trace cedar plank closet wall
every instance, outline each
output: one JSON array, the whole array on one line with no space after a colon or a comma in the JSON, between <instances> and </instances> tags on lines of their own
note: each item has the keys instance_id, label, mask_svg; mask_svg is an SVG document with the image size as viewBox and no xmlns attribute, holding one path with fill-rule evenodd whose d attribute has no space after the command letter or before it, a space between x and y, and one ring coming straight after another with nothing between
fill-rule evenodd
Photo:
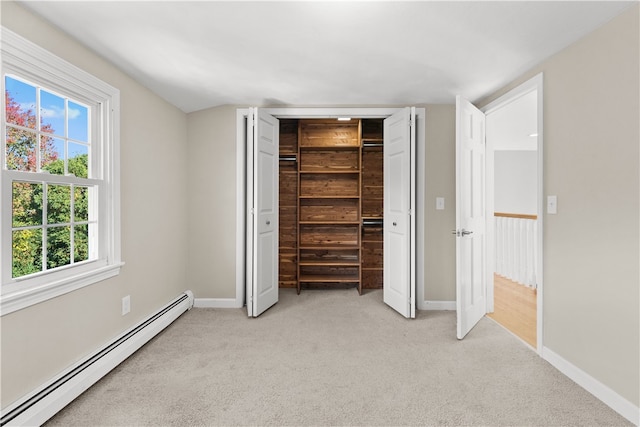
<instances>
[{"instance_id":1,"label":"cedar plank closet wall","mask_svg":"<svg viewBox=\"0 0 640 427\"><path fill-rule=\"evenodd\" d=\"M334 119L311 120L281 119L280 124L280 153L279 188L280 194L279 287L300 289L317 288L355 287L361 294L363 289L380 289L383 282L383 247L382 234L383 196L382 119L353 119L347 122Z\"/></svg>"}]
</instances>

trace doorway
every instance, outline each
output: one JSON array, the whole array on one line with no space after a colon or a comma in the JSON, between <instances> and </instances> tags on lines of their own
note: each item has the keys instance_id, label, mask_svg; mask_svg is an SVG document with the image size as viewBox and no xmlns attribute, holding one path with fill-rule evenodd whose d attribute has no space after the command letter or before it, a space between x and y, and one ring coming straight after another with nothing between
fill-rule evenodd
<instances>
[{"instance_id":1,"label":"doorway","mask_svg":"<svg viewBox=\"0 0 640 427\"><path fill-rule=\"evenodd\" d=\"M238 198L239 202L237 206L238 219L236 229L238 246L237 259L236 301L249 300L252 296L246 297L250 290L245 295L245 284L249 278L244 266L249 264L248 255L244 252L244 248L249 247L248 240L249 230L245 228L244 213L248 211L246 202L247 198L246 191L251 175L246 165L246 160L250 154L246 152L247 129L246 124L251 109L238 109L237 114L237 164L238 168L237 183L237 194L244 196ZM411 117L415 116L411 127L415 129L415 139L417 147L417 153L412 154L416 160L416 199L412 206L416 206L411 214L415 221L415 225L412 229L416 259L420 260L423 256L424 250L424 233L423 229L424 217L424 139L425 109L412 109ZM389 118L409 109L387 108L266 108L259 111L270 115L277 119L328 119L340 117L358 117L364 119ZM423 263L417 262L411 280L419 284L411 293L413 308L417 300L419 307L424 299ZM400 221L393 221L393 225L400 224ZM406 318L416 314L405 314ZM415 313L414 307L411 313Z\"/></svg>"},{"instance_id":2,"label":"doorway","mask_svg":"<svg viewBox=\"0 0 640 427\"><path fill-rule=\"evenodd\" d=\"M542 75L539 75L508 93L486 107L487 185L487 226L488 244L487 287L489 316L532 347L540 351L542 347L542 229L543 212L542 101Z\"/></svg>"}]
</instances>

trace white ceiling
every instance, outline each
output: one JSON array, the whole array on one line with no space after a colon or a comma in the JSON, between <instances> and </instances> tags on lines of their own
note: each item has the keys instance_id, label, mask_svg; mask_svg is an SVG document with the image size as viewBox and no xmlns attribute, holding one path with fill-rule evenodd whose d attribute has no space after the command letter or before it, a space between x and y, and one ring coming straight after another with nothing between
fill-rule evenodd
<instances>
[{"instance_id":1,"label":"white ceiling","mask_svg":"<svg viewBox=\"0 0 640 427\"><path fill-rule=\"evenodd\" d=\"M423 103L453 103L456 93L475 101L490 94L532 67L616 16L638 0L625 2L603 1L510 1L505 2L417 1L287 1L283 2L211 1L186 2L182 1L23 1L24 5L111 61L141 83L187 113L224 104L262 105L409 105Z\"/></svg>"}]
</instances>

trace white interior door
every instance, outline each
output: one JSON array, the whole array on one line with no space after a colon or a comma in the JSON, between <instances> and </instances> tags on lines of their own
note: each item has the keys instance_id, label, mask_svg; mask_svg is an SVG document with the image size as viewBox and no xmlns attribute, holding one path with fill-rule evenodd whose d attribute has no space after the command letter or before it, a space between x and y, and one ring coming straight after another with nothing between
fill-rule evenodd
<instances>
[{"instance_id":1,"label":"white interior door","mask_svg":"<svg viewBox=\"0 0 640 427\"><path fill-rule=\"evenodd\" d=\"M383 296L384 302L407 318L415 318L415 217L414 213L416 180L415 161L415 109L408 107L384 120L383 168L384 182L384 251Z\"/></svg>"},{"instance_id":2,"label":"white interior door","mask_svg":"<svg viewBox=\"0 0 640 427\"><path fill-rule=\"evenodd\" d=\"M278 233L279 183L278 179L279 165L279 120L255 108L249 112L247 135L247 167L248 171L247 190L247 287L246 291L248 315L252 317L258 316L278 301Z\"/></svg>"},{"instance_id":3,"label":"white interior door","mask_svg":"<svg viewBox=\"0 0 640 427\"><path fill-rule=\"evenodd\" d=\"M486 250L485 227L485 115L468 101L457 95L456 103L456 269L457 338L462 339L486 313L486 285L485 262Z\"/></svg>"}]
</instances>

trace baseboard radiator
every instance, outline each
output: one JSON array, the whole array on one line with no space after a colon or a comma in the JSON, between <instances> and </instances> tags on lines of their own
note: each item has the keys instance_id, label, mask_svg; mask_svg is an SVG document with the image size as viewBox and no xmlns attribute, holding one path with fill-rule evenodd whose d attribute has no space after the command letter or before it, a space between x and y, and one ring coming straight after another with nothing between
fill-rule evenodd
<instances>
[{"instance_id":1,"label":"baseboard radiator","mask_svg":"<svg viewBox=\"0 0 640 427\"><path fill-rule=\"evenodd\" d=\"M192 292L187 291L170 302L157 312L126 332L98 351L81 361L38 389L26 396L3 411L0 420L0 426L26 426L41 425L126 359L185 312L193 307L194 299Z\"/></svg>"}]
</instances>

